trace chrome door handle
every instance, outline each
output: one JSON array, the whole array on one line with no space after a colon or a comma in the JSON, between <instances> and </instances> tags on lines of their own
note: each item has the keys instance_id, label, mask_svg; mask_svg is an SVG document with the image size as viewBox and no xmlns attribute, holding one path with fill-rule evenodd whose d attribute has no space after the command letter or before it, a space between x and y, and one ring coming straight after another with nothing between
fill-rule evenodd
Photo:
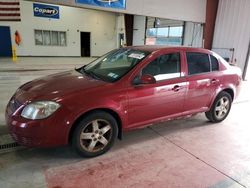
<instances>
[{"instance_id":1,"label":"chrome door handle","mask_svg":"<svg viewBox=\"0 0 250 188\"><path fill-rule=\"evenodd\" d=\"M180 90L182 88L178 85L176 85L171 89L176 92Z\"/></svg>"},{"instance_id":2,"label":"chrome door handle","mask_svg":"<svg viewBox=\"0 0 250 188\"><path fill-rule=\"evenodd\" d=\"M220 81L217 79L212 79L211 82L211 84L216 84Z\"/></svg>"}]
</instances>

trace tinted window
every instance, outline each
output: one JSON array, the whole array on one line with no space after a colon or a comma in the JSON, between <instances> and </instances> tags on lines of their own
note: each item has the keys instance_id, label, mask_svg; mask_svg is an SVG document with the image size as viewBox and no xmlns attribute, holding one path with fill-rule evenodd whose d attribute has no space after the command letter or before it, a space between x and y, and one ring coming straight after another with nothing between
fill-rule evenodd
<instances>
[{"instance_id":1,"label":"tinted window","mask_svg":"<svg viewBox=\"0 0 250 188\"><path fill-rule=\"evenodd\" d=\"M218 61L214 56L210 55L212 70L213 71L218 71L219 69L219 65Z\"/></svg>"},{"instance_id":2,"label":"tinted window","mask_svg":"<svg viewBox=\"0 0 250 188\"><path fill-rule=\"evenodd\" d=\"M210 63L209 58L207 54L199 53L188 52L187 55L188 73L189 75L202 73L206 72L210 72Z\"/></svg>"},{"instance_id":3,"label":"tinted window","mask_svg":"<svg viewBox=\"0 0 250 188\"><path fill-rule=\"evenodd\" d=\"M154 76L157 81L162 80L173 78L180 77L180 57L179 53L174 53L170 54L167 54L160 56L150 63L142 70L142 74L149 74Z\"/></svg>"}]
</instances>

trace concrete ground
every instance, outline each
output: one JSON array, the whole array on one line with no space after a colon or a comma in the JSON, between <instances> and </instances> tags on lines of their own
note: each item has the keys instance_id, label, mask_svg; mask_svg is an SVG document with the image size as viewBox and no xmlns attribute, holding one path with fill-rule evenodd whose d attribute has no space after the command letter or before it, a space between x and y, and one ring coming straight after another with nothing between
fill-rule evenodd
<instances>
[{"instance_id":1,"label":"concrete ground","mask_svg":"<svg viewBox=\"0 0 250 188\"><path fill-rule=\"evenodd\" d=\"M244 81L241 94L236 102L234 102L232 109L227 119L221 123L217 124L212 124L208 122L203 114L187 119L162 123L142 129L126 133L122 141L117 140L113 148L107 153L97 158L87 159L81 158L68 147L55 148L51 149L24 149L3 154L0 154L0 187L8 188L17 187L41 187L58 188L69 187L90 188L101 187L105 188L128 187L153 187L157 188L176 187L183 187L187 188L200 187L227 187L231 188L244 187L250 187L250 139L249 114L250 96L247 90L249 83ZM2 67L0 58L0 83L1 95L1 101L7 99L15 89L18 84L36 77L73 67L77 64L82 62L86 63L90 59L68 59L67 63L60 65L61 61L65 62L63 59L53 66L53 63L59 59L50 58L47 65L44 64L44 59L40 64L30 63L27 69L32 67L34 70L24 72L10 71L10 69L22 69L16 66L26 67L27 64L10 65L6 62ZM29 59L22 59L24 62L33 61ZM38 70L44 68L42 71Z\"/></svg>"}]
</instances>

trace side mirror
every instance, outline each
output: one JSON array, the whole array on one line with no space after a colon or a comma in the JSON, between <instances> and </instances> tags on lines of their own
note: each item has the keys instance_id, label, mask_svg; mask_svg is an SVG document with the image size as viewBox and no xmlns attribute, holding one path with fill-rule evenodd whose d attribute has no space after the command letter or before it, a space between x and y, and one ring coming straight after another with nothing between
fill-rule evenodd
<instances>
[{"instance_id":1,"label":"side mirror","mask_svg":"<svg viewBox=\"0 0 250 188\"><path fill-rule=\"evenodd\" d=\"M147 74L145 75L140 76L142 77L136 77L133 81L133 85L148 84L152 84L156 83L156 79L151 75Z\"/></svg>"}]
</instances>

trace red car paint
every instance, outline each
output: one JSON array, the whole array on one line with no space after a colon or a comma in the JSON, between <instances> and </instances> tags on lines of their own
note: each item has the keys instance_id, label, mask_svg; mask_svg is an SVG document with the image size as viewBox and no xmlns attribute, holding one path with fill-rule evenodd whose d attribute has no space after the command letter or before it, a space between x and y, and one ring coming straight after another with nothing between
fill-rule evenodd
<instances>
[{"instance_id":1,"label":"red car paint","mask_svg":"<svg viewBox=\"0 0 250 188\"><path fill-rule=\"evenodd\" d=\"M241 71L236 67L229 66L220 56L208 50L196 48L178 47L141 46L129 48L151 52L148 56L118 81L110 83L95 79L75 71L68 71L48 76L28 82L19 88L11 99L6 109L6 122L12 136L19 144L27 146L44 147L48 147L64 145L68 144L70 137L70 133L76 121L81 117L92 110L102 109L116 115L120 125L120 132L146 126L150 124L208 111L218 93L225 89L230 90L235 98L238 93L241 80ZM143 67L160 55L173 52L179 52L181 61L181 77L160 81L153 84L135 86L131 83ZM219 65L219 71L205 73L194 75L188 75L186 52L196 52L214 55L218 59ZM26 119L21 116L22 110L28 103L41 100L50 100L58 103L62 106L50 116L45 119L37 120Z\"/></svg>"}]
</instances>

